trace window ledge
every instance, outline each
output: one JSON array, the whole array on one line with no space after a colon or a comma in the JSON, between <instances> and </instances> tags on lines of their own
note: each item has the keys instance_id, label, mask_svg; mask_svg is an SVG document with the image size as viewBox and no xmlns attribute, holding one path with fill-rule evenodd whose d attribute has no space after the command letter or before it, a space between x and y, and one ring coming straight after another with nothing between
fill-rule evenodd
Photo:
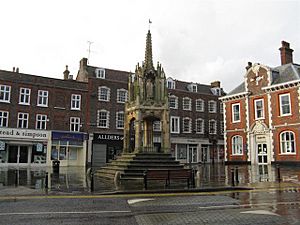
<instances>
[{"instance_id":1,"label":"window ledge","mask_svg":"<svg viewBox=\"0 0 300 225\"><path fill-rule=\"evenodd\" d=\"M296 156L296 152L294 153L281 153L278 155L283 156L290 156L288 155Z\"/></svg>"},{"instance_id":2,"label":"window ledge","mask_svg":"<svg viewBox=\"0 0 300 225\"><path fill-rule=\"evenodd\" d=\"M0 103L12 103L10 101L6 101L0 100Z\"/></svg>"},{"instance_id":3,"label":"window ledge","mask_svg":"<svg viewBox=\"0 0 300 225\"><path fill-rule=\"evenodd\" d=\"M20 102L17 104L22 105L30 106L30 103L24 103Z\"/></svg>"},{"instance_id":4,"label":"window ledge","mask_svg":"<svg viewBox=\"0 0 300 225\"><path fill-rule=\"evenodd\" d=\"M80 111L82 109L72 108L70 109L73 111Z\"/></svg>"},{"instance_id":5,"label":"window ledge","mask_svg":"<svg viewBox=\"0 0 300 225\"><path fill-rule=\"evenodd\" d=\"M292 113L287 114L279 115L279 117L283 117L292 116Z\"/></svg>"},{"instance_id":6,"label":"window ledge","mask_svg":"<svg viewBox=\"0 0 300 225\"><path fill-rule=\"evenodd\" d=\"M47 105L36 105L39 107L47 108L49 106Z\"/></svg>"}]
</instances>

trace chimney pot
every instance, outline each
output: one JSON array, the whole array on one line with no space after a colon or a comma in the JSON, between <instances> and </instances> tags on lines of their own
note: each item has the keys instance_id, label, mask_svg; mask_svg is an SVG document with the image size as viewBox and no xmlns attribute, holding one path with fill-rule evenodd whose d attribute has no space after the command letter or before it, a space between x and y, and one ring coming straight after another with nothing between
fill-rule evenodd
<instances>
[{"instance_id":1,"label":"chimney pot","mask_svg":"<svg viewBox=\"0 0 300 225\"><path fill-rule=\"evenodd\" d=\"M221 85L220 81L213 81L212 83L211 81L211 87L213 88L217 88L215 87L219 88L221 87L220 83Z\"/></svg>"},{"instance_id":2,"label":"chimney pot","mask_svg":"<svg viewBox=\"0 0 300 225\"><path fill-rule=\"evenodd\" d=\"M64 80L68 80L69 78L70 71L68 69L68 65L66 65L66 68L64 72L63 71L64 76Z\"/></svg>"},{"instance_id":3,"label":"chimney pot","mask_svg":"<svg viewBox=\"0 0 300 225\"><path fill-rule=\"evenodd\" d=\"M16 71L16 73L19 73L19 68L17 66Z\"/></svg>"},{"instance_id":4,"label":"chimney pot","mask_svg":"<svg viewBox=\"0 0 300 225\"><path fill-rule=\"evenodd\" d=\"M252 62L248 62L248 65L245 67L246 69L247 72L252 66Z\"/></svg>"},{"instance_id":5,"label":"chimney pot","mask_svg":"<svg viewBox=\"0 0 300 225\"><path fill-rule=\"evenodd\" d=\"M290 44L288 42L284 41L281 42L282 45L280 49L279 47L281 58L281 65L290 64L288 63L293 63L293 49L290 49Z\"/></svg>"},{"instance_id":6,"label":"chimney pot","mask_svg":"<svg viewBox=\"0 0 300 225\"><path fill-rule=\"evenodd\" d=\"M15 67L13 67L13 72L15 72Z\"/></svg>"}]
</instances>

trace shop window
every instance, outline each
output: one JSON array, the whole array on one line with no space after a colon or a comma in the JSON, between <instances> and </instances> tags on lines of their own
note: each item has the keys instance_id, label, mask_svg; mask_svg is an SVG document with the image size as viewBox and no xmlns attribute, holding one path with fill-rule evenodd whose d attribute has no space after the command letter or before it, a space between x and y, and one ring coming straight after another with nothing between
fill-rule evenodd
<instances>
[{"instance_id":1,"label":"shop window","mask_svg":"<svg viewBox=\"0 0 300 225\"><path fill-rule=\"evenodd\" d=\"M57 150L56 146L52 146L51 153L51 160L58 160L58 148Z\"/></svg>"},{"instance_id":2,"label":"shop window","mask_svg":"<svg viewBox=\"0 0 300 225\"><path fill-rule=\"evenodd\" d=\"M46 156L47 146L42 144L43 143L38 143L32 146L32 151L31 162L34 163L38 164L42 164L46 163Z\"/></svg>"},{"instance_id":3,"label":"shop window","mask_svg":"<svg viewBox=\"0 0 300 225\"><path fill-rule=\"evenodd\" d=\"M77 160L78 158L78 150L79 152L82 147L83 149L83 142L78 140L79 141L73 140L75 141L53 140L52 141L52 147L51 156L51 160Z\"/></svg>"},{"instance_id":4,"label":"shop window","mask_svg":"<svg viewBox=\"0 0 300 225\"><path fill-rule=\"evenodd\" d=\"M69 160L77 160L77 148L74 147L70 147L69 150Z\"/></svg>"},{"instance_id":5,"label":"shop window","mask_svg":"<svg viewBox=\"0 0 300 225\"><path fill-rule=\"evenodd\" d=\"M59 151L59 160L66 160L66 147L64 146L60 146Z\"/></svg>"}]
</instances>

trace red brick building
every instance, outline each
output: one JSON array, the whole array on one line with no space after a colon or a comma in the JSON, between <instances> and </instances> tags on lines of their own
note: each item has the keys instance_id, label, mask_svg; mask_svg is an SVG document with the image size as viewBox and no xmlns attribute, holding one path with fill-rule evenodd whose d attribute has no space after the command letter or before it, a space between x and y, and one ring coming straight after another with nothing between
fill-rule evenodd
<instances>
[{"instance_id":1,"label":"red brick building","mask_svg":"<svg viewBox=\"0 0 300 225\"><path fill-rule=\"evenodd\" d=\"M281 55L281 66L272 68L258 63L256 64L248 63L243 83L229 93L225 96L220 98L224 106L224 123L225 130L224 134L225 142L225 160L229 163L243 163L260 164L283 163L300 163L300 100L300 90L299 86L300 82L300 65L293 63L293 51L290 47L289 43L282 41L282 45L280 49Z\"/></svg>"}]
</instances>

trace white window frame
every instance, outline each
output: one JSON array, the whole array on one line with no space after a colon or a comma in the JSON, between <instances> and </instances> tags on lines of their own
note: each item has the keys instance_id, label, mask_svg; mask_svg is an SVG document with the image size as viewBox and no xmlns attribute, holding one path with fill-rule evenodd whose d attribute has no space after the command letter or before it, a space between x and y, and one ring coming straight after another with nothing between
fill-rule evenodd
<instances>
[{"instance_id":1,"label":"white window frame","mask_svg":"<svg viewBox=\"0 0 300 225\"><path fill-rule=\"evenodd\" d=\"M110 88L109 88L105 86L100 86L98 89L98 100L101 101L109 102L110 100ZM101 92L103 91L101 90L105 90L107 91L106 96L104 99L103 96L104 96Z\"/></svg>"},{"instance_id":2,"label":"white window frame","mask_svg":"<svg viewBox=\"0 0 300 225\"><path fill-rule=\"evenodd\" d=\"M44 107L48 107L48 100L49 92L46 90L38 90L37 105L37 106Z\"/></svg>"},{"instance_id":3,"label":"white window frame","mask_svg":"<svg viewBox=\"0 0 300 225\"><path fill-rule=\"evenodd\" d=\"M95 73L96 74L96 78L103 79L105 79L105 69L103 68L96 68Z\"/></svg>"},{"instance_id":4,"label":"white window frame","mask_svg":"<svg viewBox=\"0 0 300 225\"><path fill-rule=\"evenodd\" d=\"M196 99L195 105L196 111L200 112L204 112L205 107L205 103L203 99Z\"/></svg>"},{"instance_id":5,"label":"white window frame","mask_svg":"<svg viewBox=\"0 0 300 225\"><path fill-rule=\"evenodd\" d=\"M81 125L81 121L80 117L70 117L70 131L75 132L80 132Z\"/></svg>"},{"instance_id":6,"label":"white window frame","mask_svg":"<svg viewBox=\"0 0 300 225\"><path fill-rule=\"evenodd\" d=\"M30 100L31 90L30 88L26 88L22 87L20 88L19 97L19 104L22 105L30 105Z\"/></svg>"},{"instance_id":7,"label":"white window frame","mask_svg":"<svg viewBox=\"0 0 300 225\"><path fill-rule=\"evenodd\" d=\"M118 111L120 112L116 112L116 129L124 129L124 125L125 117L124 111ZM121 119L120 117L121 115Z\"/></svg>"},{"instance_id":8,"label":"white window frame","mask_svg":"<svg viewBox=\"0 0 300 225\"><path fill-rule=\"evenodd\" d=\"M110 112L106 110L105 110L101 109L103 110L98 110L97 113L97 127L100 128L109 128L109 117L110 119L109 114ZM102 113L106 113L106 118L100 118L100 114ZM100 125L101 120L103 121L107 121L105 123L105 125Z\"/></svg>"},{"instance_id":9,"label":"white window frame","mask_svg":"<svg viewBox=\"0 0 300 225\"><path fill-rule=\"evenodd\" d=\"M160 132L161 130L161 121L154 121L153 124L153 131Z\"/></svg>"},{"instance_id":10,"label":"white window frame","mask_svg":"<svg viewBox=\"0 0 300 225\"><path fill-rule=\"evenodd\" d=\"M195 84L191 84L191 92L195 92L196 94L197 90L197 85Z\"/></svg>"},{"instance_id":11,"label":"white window frame","mask_svg":"<svg viewBox=\"0 0 300 225\"><path fill-rule=\"evenodd\" d=\"M200 118L197 118L195 122L196 133L199 134L204 134L204 129L205 131L204 127L205 129L205 124L204 119ZM200 122L201 122L201 125L197 123Z\"/></svg>"},{"instance_id":12,"label":"white window frame","mask_svg":"<svg viewBox=\"0 0 300 225\"><path fill-rule=\"evenodd\" d=\"M11 86L7 85L0 85L0 102L10 103L11 90Z\"/></svg>"},{"instance_id":13,"label":"white window frame","mask_svg":"<svg viewBox=\"0 0 300 225\"><path fill-rule=\"evenodd\" d=\"M28 128L29 122L29 113L25 113L19 112L18 115L17 127L23 129L24 129Z\"/></svg>"},{"instance_id":14,"label":"white window frame","mask_svg":"<svg viewBox=\"0 0 300 225\"><path fill-rule=\"evenodd\" d=\"M280 112L280 116L288 116L292 115L291 106L291 104L290 93L285 93L287 94L280 94L279 96ZM288 96L289 104L289 111L288 113L284 113L283 111L283 107L286 106L282 104L282 98L286 96Z\"/></svg>"},{"instance_id":15,"label":"white window frame","mask_svg":"<svg viewBox=\"0 0 300 225\"><path fill-rule=\"evenodd\" d=\"M169 96L169 108L174 109L178 109L178 97L174 95L170 95L172 96ZM170 98L173 98L175 102L174 101L175 105L174 108L172 105L171 107L170 101L171 103Z\"/></svg>"},{"instance_id":16,"label":"white window frame","mask_svg":"<svg viewBox=\"0 0 300 225\"><path fill-rule=\"evenodd\" d=\"M0 111L0 127L8 127L9 116L9 112L7 111Z\"/></svg>"},{"instance_id":17,"label":"white window frame","mask_svg":"<svg viewBox=\"0 0 300 225\"><path fill-rule=\"evenodd\" d=\"M175 86L175 81L169 78L169 80L168 78L166 84L167 82L167 88L170 89L175 89L176 85Z\"/></svg>"},{"instance_id":18,"label":"white window frame","mask_svg":"<svg viewBox=\"0 0 300 225\"><path fill-rule=\"evenodd\" d=\"M125 103L127 101L128 97L128 91L125 89L117 89L117 102L120 103ZM123 95L125 96L122 96Z\"/></svg>"},{"instance_id":19,"label":"white window frame","mask_svg":"<svg viewBox=\"0 0 300 225\"><path fill-rule=\"evenodd\" d=\"M240 110L240 103L236 103L232 104L232 122L235 123L240 122L241 121ZM234 109L237 105L238 107L238 120L235 119L235 113Z\"/></svg>"},{"instance_id":20,"label":"white window frame","mask_svg":"<svg viewBox=\"0 0 300 225\"><path fill-rule=\"evenodd\" d=\"M291 131L284 131L280 133L280 154L285 155L296 155L296 142L295 133ZM290 135L289 136L289 140L286 139L286 134ZM293 140L292 138L293 136Z\"/></svg>"},{"instance_id":21,"label":"white window frame","mask_svg":"<svg viewBox=\"0 0 300 225\"><path fill-rule=\"evenodd\" d=\"M182 132L185 133L191 133L192 129L192 119L188 117L184 117L182 120Z\"/></svg>"},{"instance_id":22,"label":"white window frame","mask_svg":"<svg viewBox=\"0 0 300 225\"><path fill-rule=\"evenodd\" d=\"M265 115L264 114L264 99L255 99L254 102L255 114L255 118L256 120L260 119L264 119ZM262 112L262 116L260 117L258 117L258 102L262 102L262 110L261 108Z\"/></svg>"},{"instance_id":23,"label":"white window frame","mask_svg":"<svg viewBox=\"0 0 300 225\"><path fill-rule=\"evenodd\" d=\"M217 105L216 101L212 100L209 100L211 101L208 101L208 109L209 113L216 113L217 109Z\"/></svg>"},{"instance_id":24,"label":"white window frame","mask_svg":"<svg viewBox=\"0 0 300 225\"><path fill-rule=\"evenodd\" d=\"M170 118L170 132L173 133L179 134L180 132L180 117L172 116Z\"/></svg>"},{"instance_id":25,"label":"white window frame","mask_svg":"<svg viewBox=\"0 0 300 225\"><path fill-rule=\"evenodd\" d=\"M223 114L224 112L224 106L222 102L220 102L219 106L220 104L220 114Z\"/></svg>"},{"instance_id":26,"label":"white window frame","mask_svg":"<svg viewBox=\"0 0 300 225\"><path fill-rule=\"evenodd\" d=\"M80 110L81 108L81 95L79 94L72 94L71 97L71 110Z\"/></svg>"},{"instance_id":27,"label":"white window frame","mask_svg":"<svg viewBox=\"0 0 300 225\"><path fill-rule=\"evenodd\" d=\"M182 104L183 110L190 111L191 111L192 107L191 106L191 98L187 97L184 97L182 100ZM185 102L186 101L188 102Z\"/></svg>"},{"instance_id":28,"label":"white window frame","mask_svg":"<svg viewBox=\"0 0 300 225\"><path fill-rule=\"evenodd\" d=\"M217 121L213 119L211 120L209 120L209 134L217 134ZM215 123L214 124L213 130L211 129L212 127L211 123Z\"/></svg>"},{"instance_id":29,"label":"white window frame","mask_svg":"<svg viewBox=\"0 0 300 225\"><path fill-rule=\"evenodd\" d=\"M43 114L36 114L36 124L35 128L41 130L46 130L47 128L47 122L48 120L47 115Z\"/></svg>"},{"instance_id":30,"label":"white window frame","mask_svg":"<svg viewBox=\"0 0 300 225\"><path fill-rule=\"evenodd\" d=\"M232 150L232 155L236 155L240 156L243 155L243 137L239 135L236 135L231 138Z\"/></svg>"}]
</instances>

